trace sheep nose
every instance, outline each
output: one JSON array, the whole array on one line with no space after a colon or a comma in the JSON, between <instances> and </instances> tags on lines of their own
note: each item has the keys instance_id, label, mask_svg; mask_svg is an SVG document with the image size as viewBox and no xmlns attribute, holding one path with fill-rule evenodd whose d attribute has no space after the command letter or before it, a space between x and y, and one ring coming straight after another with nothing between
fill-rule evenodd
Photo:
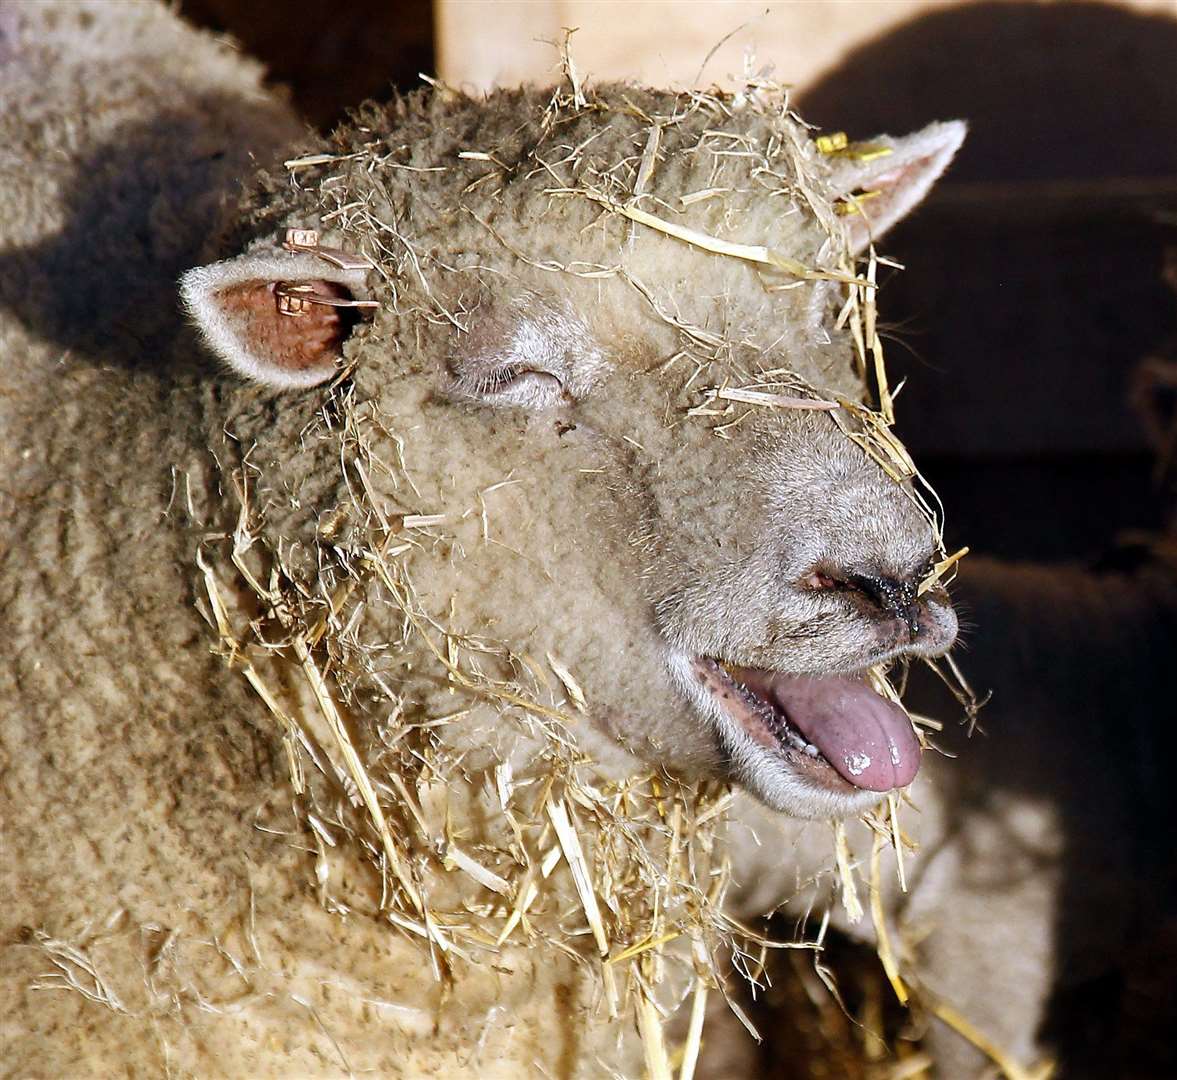
<instances>
[{"instance_id":1,"label":"sheep nose","mask_svg":"<svg viewBox=\"0 0 1177 1080\"><path fill-rule=\"evenodd\" d=\"M903 580L875 575L849 573L844 575L845 580L868 597L884 613L900 619L907 627L911 640L916 640L920 632L920 615L918 599L918 578L914 576Z\"/></svg>"}]
</instances>

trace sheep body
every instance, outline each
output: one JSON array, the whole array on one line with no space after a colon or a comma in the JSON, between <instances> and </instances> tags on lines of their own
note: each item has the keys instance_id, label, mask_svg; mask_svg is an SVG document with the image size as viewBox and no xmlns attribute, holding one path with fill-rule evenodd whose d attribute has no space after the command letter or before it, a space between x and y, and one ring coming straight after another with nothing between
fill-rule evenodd
<instances>
[{"instance_id":1,"label":"sheep body","mask_svg":"<svg viewBox=\"0 0 1177 1080\"><path fill-rule=\"evenodd\" d=\"M693 714L667 670L666 648L811 676L947 647L956 624L938 592L919 602L916 632L802 591L777 589L820 563L915 581L933 550L929 523L899 487L821 412L784 410L683 418L692 379L752 378L803 397L822 391L855 406L865 394L830 277L851 273L855 231L832 208L872 176L909 181L876 217L881 230L919 198L960 141L955 127L892 143L891 169L826 162L782 107L606 87L590 102L523 91L480 103L436 93L364 111L331 141L295 138L293 117L258 85L259 70L154 6L39 4L3 8L6 180L0 270L5 455L3 604L11 648L4 667L4 820L23 848L9 866L2 995L16 1072L103 1073L113 1065L197 1072L424 1075L637 1072L638 1042L626 1025L600 1023L599 973L569 912L577 893L561 868L527 929L566 942L563 950L506 944L475 965L457 912L493 909L446 861L461 846L507 875L552 839L542 819L514 838L494 809L505 798L488 779L508 770L521 803L553 776L596 808L619 796L595 791L664 764L699 787L732 767L774 805L813 815L853 812L878 798L829 778L818 793L767 768L753 745L718 746L714 716ZM366 761L424 762L397 829L429 823L404 879L388 869L399 848L353 820L365 796L312 747L304 781L315 800L289 814L292 743L281 743L241 668L264 674L291 715L316 710L315 682L289 685L264 665L277 654L334 669L336 700ZM370 326L314 314L299 341L263 301L276 281L379 300ZM723 256L615 212L644 174L660 216L731 245L784 253L781 266ZM336 593L359 582L366 590L318 658L297 652ZM291 226L375 261L372 276L281 247ZM184 271L184 300L214 351L255 383L218 375L177 312L171 282ZM452 920L410 942L413 879ZM574 751L533 719L573 710L576 684L587 700ZM433 662L430 633L453 649L455 671L481 680L472 696ZM525 684L524 723L504 724L501 685ZM689 829L689 867L707 881L710 833ZM335 392L275 393L332 377L352 368ZM397 571L379 561L400 534L413 538ZM379 643L383 660L350 679L348 664ZM233 185L256 162L270 165L238 201ZM647 798L656 838L665 806L688 796ZM412 534L411 520L445 514L446 529ZM405 714L430 721L402 740L393 722ZM289 174L273 156L327 158ZM229 642L221 616L257 640Z\"/></svg>"}]
</instances>

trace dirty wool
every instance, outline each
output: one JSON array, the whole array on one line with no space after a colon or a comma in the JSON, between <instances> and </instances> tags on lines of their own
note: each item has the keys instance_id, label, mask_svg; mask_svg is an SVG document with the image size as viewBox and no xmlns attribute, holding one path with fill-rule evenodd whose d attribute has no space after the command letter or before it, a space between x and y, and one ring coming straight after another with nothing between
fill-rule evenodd
<instances>
[{"instance_id":1,"label":"dirty wool","mask_svg":"<svg viewBox=\"0 0 1177 1080\"><path fill-rule=\"evenodd\" d=\"M726 746L704 717L684 725L681 679L693 654L721 657L728 673L783 667L790 678L857 677L898 710L887 668L909 656L936 663L918 633L951 642L944 586L961 554L944 551L936 505L898 438L874 306L880 275L898 271L871 242L921 198L961 139L950 124L901 140L813 140L779 86L753 79L735 95L583 86L566 54L562 85L472 99L443 86L360 111L334 136L294 142L233 201L220 174L202 195L200 227L168 248L184 210L159 193L144 215L155 251L125 253L126 232L97 234L131 270L121 291L88 284L57 310L20 284L5 301L23 315L7 333L26 357L61 356L53 446L26 457L19 489L63 506L98 461L106 495L86 504L84 533L15 499L34 558L4 582L19 633L14 688L61 720L47 748L21 727L5 753L18 764L6 793L20 834L62 853L84 836L98 855L84 871L59 862L74 897L45 923L28 904L63 881L29 853L19 869L23 924L12 978L39 991L73 991L80 1013L27 1020L18 1050L93 1067L147 1033L146 1059L184 1070L388 1070L406 1075L541 1068L568 1074L693 1075L708 1005L735 968L754 978L770 941L724 912L734 876L725 841L734 780L785 812L836 819L865 814L877 843L861 860L876 888L884 845L903 875L902 791L861 789L834 778L807 804L738 730ZM755 546L773 502L851 545L860 533L882 550L910 533L911 646L866 645L848 616L822 637L806 629L834 572L811 570L801 612L770 619ZM830 848L846 910L861 917L858 861L838 824ZM161 249L203 343L152 290ZM879 951L896 994L907 993L876 904ZM43 390L12 395L10 420L44 415ZM90 161L105 162L134 125L111 123ZM111 759L113 783L79 784L97 756ZM293 1015L314 1036L280 1045ZM85 144L44 116L50 142ZM821 756L796 730L786 754ZM54 24L49 42L87 29Z\"/></svg>"}]
</instances>

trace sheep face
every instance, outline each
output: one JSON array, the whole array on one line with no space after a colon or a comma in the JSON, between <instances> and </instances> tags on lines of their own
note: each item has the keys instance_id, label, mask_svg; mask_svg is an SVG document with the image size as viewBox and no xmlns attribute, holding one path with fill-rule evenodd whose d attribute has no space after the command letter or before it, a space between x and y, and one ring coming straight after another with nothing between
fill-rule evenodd
<instances>
[{"instance_id":1,"label":"sheep face","mask_svg":"<svg viewBox=\"0 0 1177 1080\"><path fill-rule=\"evenodd\" d=\"M502 93L484 102L422 98L362 116L325 151L310 180L263 181L243 208L229 259L190 271L182 285L187 306L207 342L237 372L275 389L259 407L256 390L243 391L233 433L253 450L268 508L266 528L320 576L327 558L364 558L375 530L410 570L415 610L456 627L484 665L508 671L545 656L585 715L578 741L608 770L638 759L683 773L736 779L771 806L801 817L848 816L914 777L920 749L907 717L863 682L865 669L903 656L940 654L953 643L957 622L942 590L917 591L937 552L933 529L910 494L849 438L828 409L794 406L865 397L849 332L836 319L855 252L917 202L960 144L960 125L937 125L905 140L883 140L871 162L823 158L782 108L613 89L554 110L535 92ZM377 666L426 712L453 712L452 687L420 648L400 643ZM375 603L388 581L371 575L370 640L392 642L404 611ZM332 381L347 407L312 423L323 393L309 388ZM735 387L778 396L768 405L717 395ZM861 190L875 193L845 220L833 207ZM465 737L472 748L498 737L473 719Z\"/></svg>"}]
</instances>

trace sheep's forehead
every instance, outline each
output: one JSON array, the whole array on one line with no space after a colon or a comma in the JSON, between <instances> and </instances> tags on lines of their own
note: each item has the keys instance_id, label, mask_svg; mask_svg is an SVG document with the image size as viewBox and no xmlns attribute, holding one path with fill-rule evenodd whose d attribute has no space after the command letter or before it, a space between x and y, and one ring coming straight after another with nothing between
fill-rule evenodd
<instances>
[{"instance_id":1,"label":"sheep's forehead","mask_svg":"<svg viewBox=\"0 0 1177 1080\"><path fill-rule=\"evenodd\" d=\"M398 316L414 314L429 321L460 313L488 292L513 295L525 287L553 295L603 342L628 340L642 352L671 350L682 340L702 353L730 360L763 352L789 355L789 365L822 386L831 380L807 358L815 291L825 287L757 261L756 253L776 253L805 267L836 272L852 264L828 188L826 163L780 101L737 109L716 99L606 87L597 93L591 109L550 109L550 94L520 91L447 103L441 95L405 100L337 134L326 165L292 173L295 201L283 224L318 225L377 260L381 290L391 295ZM662 227L688 230L715 245L692 243ZM617 212L624 206L658 219L652 223Z\"/></svg>"}]
</instances>

